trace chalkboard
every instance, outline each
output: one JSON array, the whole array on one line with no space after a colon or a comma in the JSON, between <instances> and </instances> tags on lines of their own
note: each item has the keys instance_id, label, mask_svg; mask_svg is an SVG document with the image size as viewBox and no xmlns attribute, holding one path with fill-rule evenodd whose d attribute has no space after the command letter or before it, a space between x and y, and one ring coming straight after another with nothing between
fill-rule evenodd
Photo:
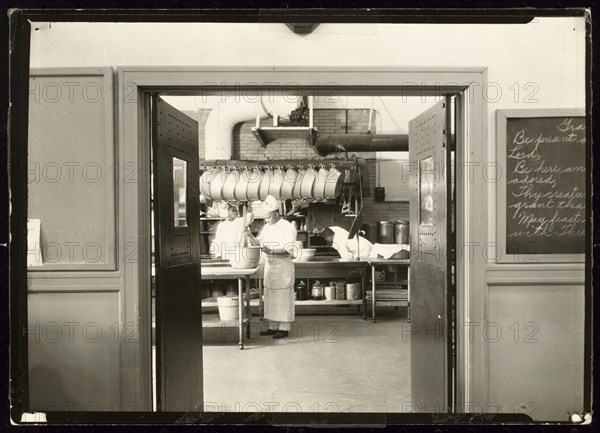
<instances>
[{"instance_id":1,"label":"chalkboard","mask_svg":"<svg viewBox=\"0 0 600 433\"><path fill-rule=\"evenodd\" d=\"M585 254L585 213L586 209L585 154L585 117L507 117L506 125L506 254Z\"/></svg>"}]
</instances>

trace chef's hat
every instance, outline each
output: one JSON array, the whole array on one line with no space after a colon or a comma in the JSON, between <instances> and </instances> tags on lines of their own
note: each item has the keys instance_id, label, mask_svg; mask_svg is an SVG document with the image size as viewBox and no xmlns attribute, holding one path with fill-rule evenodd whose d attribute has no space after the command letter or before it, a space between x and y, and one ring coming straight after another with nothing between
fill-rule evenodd
<instances>
[{"instance_id":1,"label":"chef's hat","mask_svg":"<svg viewBox=\"0 0 600 433\"><path fill-rule=\"evenodd\" d=\"M273 196L272 195L268 195L264 202L264 206L265 204L264 210L268 212L275 211L279 211L281 207L281 201L277 199Z\"/></svg>"}]
</instances>

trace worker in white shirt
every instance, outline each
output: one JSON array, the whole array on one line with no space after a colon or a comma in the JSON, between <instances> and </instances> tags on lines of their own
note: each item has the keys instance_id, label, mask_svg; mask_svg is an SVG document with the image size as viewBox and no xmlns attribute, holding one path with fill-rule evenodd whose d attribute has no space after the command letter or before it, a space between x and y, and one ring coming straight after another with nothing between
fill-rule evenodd
<instances>
[{"instance_id":1,"label":"worker in white shirt","mask_svg":"<svg viewBox=\"0 0 600 433\"><path fill-rule=\"evenodd\" d=\"M215 237L211 244L210 249L211 254L216 258L226 259L230 257L237 257L237 250L243 240L246 227L251 223L253 218L251 213L247 214L246 220L246 224L243 223L243 219L239 217L239 213L237 207L233 205L229 205L227 219L218 224Z\"/></svg>"},{"instance_id":2,"label":"worker in white shirt","mask_svg":"<svg viewBox=\"0 0 600 433\"><path fill-rule=\"evenodd\" d=\"M254 237L248 229L248 240L253 245L260 245L265 254L264 271L264 316L269 322L269 329L260 333L261 336L273 335L274 340L287 337L295 316L295 298L294 293L295 271L294 263L290 260L294 251L297 232L292 223L283 219L280 214L281 201L270 195L265 200L265 209L268 213L265 224L258 237Z\"/></svg>"},{"instance_id":3,"label":"worker in white shirt","mask_svg":"<svg viewBox=\"0 0 600 433\"><path fill-rule=\"evenodd\" d=\"M370 255L373 244L367 239L361 236L358 241L356 236L348 240L349 231L337 226L332 226L323 230L323 231L321 236L326 239L329 245L337 250L342 260L366 259Z\"/></svg>"}]
</instances>

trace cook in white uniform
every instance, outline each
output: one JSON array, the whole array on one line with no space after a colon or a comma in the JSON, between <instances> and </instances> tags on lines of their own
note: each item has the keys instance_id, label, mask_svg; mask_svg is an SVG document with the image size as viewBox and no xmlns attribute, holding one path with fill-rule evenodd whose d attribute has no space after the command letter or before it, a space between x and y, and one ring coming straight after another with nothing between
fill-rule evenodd
<instances>
[{"instance_id":1,"label":"cook in white uniform","mask_svg":"<svg viewBox=\"0 0 600 433\"><path fill-rule=\"evenodd\" d=\"M230 205L228 209L228 217L218 225L215 235L215 237L210 246L210 251L214 256L216 258L221 258L226 259L230 257L236 257L237 252L237 248L243 240L243 236L245 229L242 218L238 216L238 210L236 206ZM251 223L251 214L248 214L247 219Z\"/></svg>"},{"instance_id":2,"label":"cook in white uniform","mask_svg":"<svg viewBox=\"0 0 600 433\"><path fill-rule=\"evenodd\" d=\"M280 201L269 195L265 201L265 209L268 213L265 224L258 237L254 237L248 230L248 239L254 245L260 245L265 254L264 261L264 317L269 320L269 329L260 333L260 335L271 335L276 339L287 337L292 323L295 317L295 300L293 287L295 280L295 267L291 259L295 246L297 231L291 223L281 218L279 211L281 206Z\"/></svg>"}]
</instances>

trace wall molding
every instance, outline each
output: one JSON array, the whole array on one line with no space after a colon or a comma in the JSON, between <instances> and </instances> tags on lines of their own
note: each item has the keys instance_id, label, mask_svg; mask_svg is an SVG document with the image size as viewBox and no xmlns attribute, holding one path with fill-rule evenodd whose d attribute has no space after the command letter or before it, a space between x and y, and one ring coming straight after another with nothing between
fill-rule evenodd
<instances>
[{"instance_id":1,"label":"wall molding","mask_svg":"<svg viewBox=\"0 0 600 433\"><path fill-rule=\"evenodd\" d=\"M488 266L486 270L486 281L489 286L542 285L554 286L557 285L581 285L585 284L584 264L576 263L570 264L562 263L560 264L516 264L496 265Z\"/></svg>"},{"instance_id":2,"label":"wall molding","mask_svg":"<svg viewBox=\"0 0 600 433\"><path fill-rule=\"evenodd\" d=\"M580 278L555 278L551 279L545 278L529 278L517 277L495 278L488 279L487 282L488 286L528 286L533 285L562 286L585 285L585 279L583 276Z\"/></svg>"},{"instance_id":3,"label":"wall molding","mask_svg":"<svg viewBox=\"0 0 600 433\"><path fill-rule=\"evenodd\" d=\"M95 271L91 272L85 271L72 272L64 271L55 271L47 272L41 271L39 272L32 272L27 274L28 281L44 280L43 281L62 279L85 279L96 278L104 280L109 279L117 279L122 277L122 271Z\"/></svg>"},{"instance_id":4,"label":"wall molding","mask_svg":"<svg viewBox=\"0 0 600 433\"><path fill-rule=\"evenodd\" d=\"M106 293L121 292L121 286L89 286L87 287L83 286L66 287L58 288L60 287L42 286L35 286L37 287L32 287L28 290L28 294L41 293L57 293L55 294L68 293L70 294L75 293L88 293L93 292L102 293Z\"/></svg>"}]
</instances>

